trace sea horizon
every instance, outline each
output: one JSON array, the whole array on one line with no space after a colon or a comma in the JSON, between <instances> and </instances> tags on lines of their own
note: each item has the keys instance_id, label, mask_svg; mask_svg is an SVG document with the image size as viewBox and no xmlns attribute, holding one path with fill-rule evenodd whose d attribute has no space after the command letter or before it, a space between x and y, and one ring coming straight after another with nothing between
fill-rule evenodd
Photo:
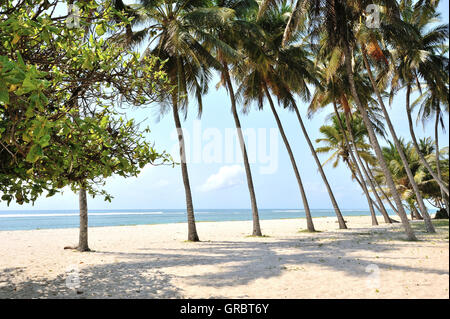
<instances>
[{"instance_id":1,"label":"sea horizon","mask_svg":"<svg viewBox=\"0 0 450 319\"><path fill-rule=\"evenodd\" d=\"M124 226L181 223L186 222L186 209L95 209L89 210L89 227ZM0 210L0 231L24 230L47 229L70 228L77 228L79 225L79 210L75 209L53 210ZM230 209L195 209L196 222L248 221L252 220L251 209L234 208ZM304 209L298 208L273 208L271 209L259 209L259 216L261 220L287 219L304 218L305 214ZM343 216L365 216L370 215L369 209L341 209ZM311 209L311 213L313 217L331 217L335 216L334 209ZM392 210L388 209L388 214L395 214ZM434 213L436 209L430 209L430 213ZM377 217L382 215L377 212Z\"/></svg>"}]
</instances>

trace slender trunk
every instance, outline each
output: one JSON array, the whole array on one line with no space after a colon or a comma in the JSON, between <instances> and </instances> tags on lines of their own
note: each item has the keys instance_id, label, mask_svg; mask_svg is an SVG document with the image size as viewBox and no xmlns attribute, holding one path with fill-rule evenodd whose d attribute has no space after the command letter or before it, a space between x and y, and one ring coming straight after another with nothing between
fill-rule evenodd
<instances>
[{"instance_id":1,"label":"slender trunk","mask_svg":"<svg viewBox=\"0 0 450 319\"><path fill-rule=\"evenodd\" d=\"M409 84L407 85L406 100L406 111L408 119L410 134L412 139L413 145L417 152L420 160L421 162L429 172L439 185L441 189L445 194L449 195L449 191L448 188L433 170L420 151L420 148L418 144L417 139L415 135L413 121L411 116L410 101L411 88Z\"/></svg>"},{"instance_id":2,"label":"slender trunk","mask_svg":"<svg viewBox=\"0 0 450 319\"><path fill-rule=\"evenodd\" d=\"M174 93L172 99L173 115L178 135L179 147L181 166L182 175L185 192L186 200L187 215L188 231L188 241L192 241L196 242L200 240L199 239L196 228L194 212L192 197L186 159L184 136L178 111L178 100Z\"/></svg>"},{"instance_id":3,"label":"slender trunk","mask_svg":"<svg viewBox=\"0 0 450 319\"><path fill-rule=\"evenodd\" d=\"M362 170L371 188L377 202L379 206L379 210L383 217L386 223L392 223L392 221L378 193L375 185L369 175L361 159L360 158L361 166Z\"/></svg>"},{"instance_id":4,"label":"slender trunk","mask_svg":"<svg viewBox=\"0 0 450 319\"><path fill-rule=\"evenodd\" d=\"M345 116L348 131L353 145L353 149L355 150L356 158L352 151L352 147L348 140L346 136L345 130L343 131L349 151L351 157L355 168L358 175L361 181L361 186L365 194L368 201L372 219L372 226L378 225L378 223L374 209L372 203L372 199L371 199L363 176L360 169L360 162L358 152L354 138L352 130L351 124L348 113L346 113Z\"/></svg>"},{"instance_id":5,"label":"slender trunk","mask_svg":"<svg viewBox=\"0 0 450 319\"><path fill-rule=\"evenodd\" d=\"M378 194L378 189L384 197L385 197L386 201L389 205L395 214L396 213L398 216L398 212L397 210L390 200L388 195L386 194L382 188L378 183L373 175L367 162L365 162L365 168L369 175L369 177L373 183L375 185L377 194ZM391 222L398 222L391 219L390 218ZM381 201L381 199L380 195L377 196L379 197Z\"/></svg>"},{"instance_id":6,"label":"slender trunk","mask_svg":"<svg viewBox=\"0 0 450 319\"><path fill-rule=\"evenodd\" d=\"M377 210L381 212L381 210L379 206L377 204L372 198L372 197L369 196L370 204L374 206L373 207ZM359 179L355 174L355 172L351 172L353 173L356 180L359 185L360 185L361 189L363 189L362 183ZM386 222L388 223L392 223L392 221L388 221L390 222Z\"/></svg>"},{"instance_id":7,"label":"slender trunk","mask_svg":"<svg viewBox=\"0 0 450 319\"><path fill-rule=\"evenodd\" d=\"M275 118L279 130L288 153L299 187L305 212L307 223L307 229L311 232L315 232L315 230L310 210L306 194L303 185L299 171L291 148L286 136L281 122L278 115L266 84L264 84L264 90L269 102L270 106Z\"/></svg>"},{"instance_id":8,"label":"slender trunk","mask_svg":"<svg viewBox=\"0 0 450 319\"><path fill-rule=\"evenodd\" d=\"M366 53L363 47L363 57L364 63L370 79L371 83L377 97L379 104L383 111L384 116L395 145L399 154L408 177L410 183L416 196L416 200L423 215L425 219L426 228L428 232L434 233L435 231L423 200L421 193L417 184L415 181L407 159L405 155L401 144L396 134L395 130L391 121L383 100L374 79L367 57Z\"/></svg>"},{"instance_id":9,"label":"slender trunk","mask_svg":"<svg viewBox=\"0 0 450 319\"><path fill-rule=\"evenodd\" d=\"M87 200L86 189L82 187L79 192L79 210L80 216L79 239L79 243L77 247L78 250L83 252L90 251L88 244L88 213Z\"/></svg>"},{"instance_id":10,"label":"slender trunk","mask_svg":"<svg viewBox=\"0 0 450 319\"><path fill-rule=\"evenodd\" d=\"M389 170L376 136L371 122L367 112L359 99L354 80L353 73L350 50L349 45L344 46L345 64L348 75L348 79L351 91L356 104L361 114L368 131L370 141L375 152L381 167L386 177L387 183L390 189L398 210L401 221L407 235L408 240L417 240L413 230L410 225L399 194L398 193L392 176Z\"/></svg>"},{"instance_id":11,"label":"slender trunk","mask_svg":"<svg viewBox=\"0 0 450 319\"><path fill-rule=\"evenodd\" d=\"M349 154L352 159L356 166L357 165L347 136L346 131L342 122L336 103L336 101L333 101L333 105L336 116L338 120L339 125L345 140L346 146L347 144ZM384 218L386 223L391 223L392 221L389 217L387 213L381 200L376 192L376 189L374 189L373 184L371 184L377 200L379 204L380 205L376 207L382 214ZM364 165L361 161L358 152L356 148L356 144L354 140L352 132L350 132L353 143L355 147L356 154L361 163L363 169L364 169ZM346 114L347 127L349 125L348 122ZM370 179L370 178L371 177L367 176L367 172L365 172L367 178ZM364 188L363 187L360 181L359 183L362 188ZM359 171L360 177L362 175ZM371 198L371 202L373 203L373 201ZM354 174L356 178L356 174L354 173ZM359 170L359 166L358 169Z\"/></svg>"},{"instance_id":12,"label":"slender trunk","mask_svg":"<svg viewBox=\"0 0 450 319\"><path fill-rule=\"evenodd\" d=\"M440 158L439 137L439 120L440 110L436 110L435 132L435 145L436 151L436 163L438 178L442 180L442 178L440 166ZM442 188L440 190L442 199L446 208L447 214L450 215L449 210L449 204L444 192Z\"/></svg>"},{"instance_id":13,"label":"slender trunk","mask_svg":"<svg viewBox=\"0 0 450 319\"><path fill-rule=\"evenodd\" d=\"M364 183L364 179L362 175L359 167L357 163L347 136L346 131L342 122L340 116L339 112L337 108L336 101L333 101L333 105L336 116L342 133L344 137L345 143L352 162L353 162L353 167L350 162L347 162L350 170L355 178L362 189L368 201L369 207L371 213L372 221L372 225L378 225L378 221L377 221L375 212L373 207L374 203L370 196L366 186ZM354 145L356 145L354 141L352 131L350 131L351 137ZM350 127L348 119L346 114L347 127ZM355 151L357 152L356 146Z\"/></svg>"},{"instance_id":14,"label":"slender trunk","mask_svg":"<svg viewBox=\"0 0 450 319\"><path fill-rule=\"evenodd\" d=\"M423 218L420 214L416 207L413 204L412 206L412 210L414 217L418 220L423 220Z\"/></svg>"},{"instance_id":15,"label":"slender trunk","mask_svg":"<svg viewBox=\"0 0 450 319\"><path fill-rule=\"evenodd\" d=\"M296 104L293 105L293 106L302 130L304 136L307 142L314 159L318 168L320 174L328 192L333 207L337 217L340 229L347 229L346 223L343 217L336 200L328 181L321 164L313 145L310 139L305 126L301 117L300 113Z\"/></svg>"},{"instance_id":16,"label":"slender trunk","mask_svg":"<svg viewBox=\"0 0 450 319\"><path fill-rule=\"evenodd\" d=\"M366 196L370 209L372 218L372 225L379 225L378 224L374 210L375 208L379 211L381 211L378 205L376 205L375 201L371 198L368 192L366 194L367 186L364 186L364 181L361 181L361 175L357 173L353 167L357 166L349 160L348 166L351 171L354 178L363 191ZM373 216L375 216L375 218L376 224L373 224L374 220ZM373 215L372 213L373 210Z\"/></svg>"},{"instance_id":17,"label":"slender trunk","mask_svg":"<svg viewBox=\"0 0 450 319\"><path fill-rule=\"evenodd\" d=\"M252 210L253 228L252 236L262 236L262 233L260 225L258 209L256 199L253 182L252 175L247 153L244 139L238 114L236 105L236 101L232 84L228 69L227 63L223 63L224 68L223 72L230 97L233 117L234 119L238 137L243 158L247 181L249 191Z\"/></svg>"}]
</instances>

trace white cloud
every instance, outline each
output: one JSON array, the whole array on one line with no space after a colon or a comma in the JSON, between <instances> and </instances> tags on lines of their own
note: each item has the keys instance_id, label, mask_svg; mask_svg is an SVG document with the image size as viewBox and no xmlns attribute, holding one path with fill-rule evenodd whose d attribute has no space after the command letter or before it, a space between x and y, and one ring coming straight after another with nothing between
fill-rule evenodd
<instances>
[{"instance_id":1,"label":"white cloud","mask_svg":"<svg viewBox=\"0 0 450 319\"><path fill-rule=\"evenodd\" d=\"M244 183L244 177L245 171L243 167L239 165L234 165L230 166L223 166L219 169L218 173L211 175L207 180L200 188L201 191L205 192L227 188L242 184Z\"/></svg>"}]
</instances>

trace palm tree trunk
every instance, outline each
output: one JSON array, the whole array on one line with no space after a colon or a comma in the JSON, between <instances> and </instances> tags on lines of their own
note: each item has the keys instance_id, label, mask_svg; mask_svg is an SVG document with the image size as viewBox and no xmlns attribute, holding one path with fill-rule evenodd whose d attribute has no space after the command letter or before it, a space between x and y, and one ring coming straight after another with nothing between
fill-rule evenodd
<instances>
[{"instance_id":1,"label":"palm tree trunk","mask_svg":"<svg viewBox=\"0 0 450 319\"><path fill-rule=\"evenodd\" d=\"M364 47L362 50L364 63L370 79L373 88L378 100L379 104L383 111L384 116L389 129L406 172L410 183L414 191L419 208L424 216L426 228L427 232L434 233L435 231L423 200L421 193L417 184L415 181L407 159L404 152L401 144L398 138L380 93L374 79L367 57Z\"/></svg>"},{"instance_id":2,"label":"palm tree trunk","mask_svg":"<svg viewBox=\"0 0 450 319\"><path fill-rule=\"evenodd\" d=\"M299 171L291 148L286 136L281 122L278 115L266 84L264 84L264 89L270 105L271 109L273 113L278 127L286 148L294 171L297 180L301 195L306 217L307 223L307 228L309 232L315 232L315 230L310 210L306 194L303 185Z\"/></svg>"},{"instance_id":3,"label":"palm tree trunk","mask_svg":"<svg viewBox=\"0 0 450 319\"><path fill-rule=\"evenodd\" d=\"M369 205L373 206L374 209L376 209L381 212L381 210L380 208L374 200L369 195L368 199ZM352 173L355 179L360 186L362 190L364 189L363 182L356 176L356 172L353 170L352 169ZM351 165L353 164L349 164L349 166ZM377 223L376 225L378 225Z\"/></svg>"},{"instance_id":4,"label":"palm tree trunk","mask_svg":"<svg viewBox=\"0 0 450 319\"><path fill-rule=\"evenodd\" d=\"M419 158L421 162L429 172L439 185L442 191L444 191L447 195L448 197L449 193L449 192L448 188L433 170L420 151L420 150L414 130L414 127L411 115L410 102L411 87L408 83L407 87L406 98L406 111L408 119L409 127L410 132L413 144L418 154Z\"/></svg>"},{"instance_id":5,"label":"palm tree trunk","mask_svg":"<svg viewBox=\"0 0 450 319\"><path fill-rule=\"evenodd\" d=\"M227 64L223 63L224 68L223 72L230 97L233 117L234 119L239 141L244 163L246 174L247 182L250 196L252 211L253 229L252 236L262 236L262 233L260 225L258 209L257 205L252 176L251 170L246 149L245 142L243 136L240 122L237 110L235 96L231 80L229 73Z\"/></svg>"},{"instance_id":6,"label":"palm tree trunk","mask_svg":"<svg viewBox=\"0 0 450 319\"><path fill-rule=\"evenodd\" d=\"M377 202L379 206L379 210L383 217L386 223L392 223L392 221L378 193L375 185L369 175L369 174L366 169L362 160L360 159L362 171L366 177L366 179L370 186Z\"/></svg>"},{"instance_id":7,"label":"palm tree trunk","mask_svg":"<svg viewBox=\"0 0 450 319\"><path fill-rule=\"evenodd\" d=\"M310 149L317 166L320 174L328 192L331 202L337 217L340 229L347 229L346 223L343 217L341 212L328 181L321 164L313 145L310 139L297 106L294 102L293 108L296 114L301 127L301 129Z\"/></svg>"},{"instance_id":8,"label":"palm tree trunk","mask_svg":"<svg viewBox=\"0 0 450 319\"><path fill-rule=\"evenodd\" d=\"M88 244L88 214L87 199L86 190L83 186L79 192L79 212L80 216L79 239L79 243L76 249L82 252L90 251Z\"/></svg>"},{"instance_id":9,"label":"palm tree trunk","mask_svg":"<svg viewBox=\"0 0 450 319\"><path fill-rule=\"evenodd\" d=\"M389 205L395 214L396 213L398 216L398 212L394 205L393 205L391 201L380 185L378 183L373 175L367 162L365 162L365 168L369 175L369 177L374 185L375 187L375 191L380 199L381 201L381 198L379 194L378 193L378 189L384 197L385 197L386 201ZM395 221L390 218L391 222L397 222L399 221Z\"/></svg>"},{"instance_id":10,"label":"palm tree trunk","mask_svg":"<svg viewBox=\"0 0 450 319\"><path fill-rule=\"evenodd\" d=\"M345 135L345 139L349 150L350 155L354 164L356 171L361 181L360 184L363 190L368 201L372 219L372 226L378 225L378 220L377 222L376 214L373 207L372 200L370 196L360 168L360 161L358 153L352 130L351 123L349 119L349 115L345 114L346 123L348 132L349 132L352 143L350 144L348 140L344 129L343 134ZM353 144L353 149L355 150L356 156L353 153L351 144ZM340 121L339 113L338 115L339 121Z\"/></svg>"},{"instance_id":11,"label":"palm tree trunk","mask_svg":"<svg viewBox=\"0 0 450 319\"><path fill-rule=\"evenodd\" d=\"M375 213L373 209L373 205L374 203L369 194L366 186L363 184L364 180L357 162L356 163L355 157L353 153L352 148L347 136L346 131L340 117L336 102L337 101L333 100L334 111L338 120L339 126L342 132L350 156L355 168L356 168L356 172L354 172L350 163L349 163L349 168L352 172L362 189L368 199L368 202L372 218L372 225L378 225L378 221L377 221ZM359 156L353 136L347 115L345 115L346 119L347 125L350 129L349 130L353 144L355 147L356 155ZM357 175L359 175L361 179L361 182L358 178ZM381 210L379 207L378 209L380 212Z\"/></svg>"},{"instance_id":12,"label":"palm tree trunk","mask_svg":"<svg viewBox=\"0 0 450 319\"><path fill-rule=\"evenodd\" d=\"M414 206L416 205L412 205L413 213L416 219L418 220L422 220L424 219L420 214L416 207Z\"/></svg>"},{"instance_id":13,"label":"palm tree trunk","mask_svg":"<svg viewBox=\"0 0 450 319\"><path fill-rule=\"evenodd\" d=\"M361 177L362 182L365 186L365 180L367 180L372 189L376 199L379 205L378 209L382 215L386 223L391 223L391 220L381 200L378 195L374 186L366 170L359 154L352 130L351 123L349 119L349 114L345 114L345 117L347 126L355 153L351 152L350 153L355 164ZM348 142L347 137L344 130L344 134L347 144ZM341 120L338 114L340 124L342 125ZM375 221L372 221L373 226ZM350 149L351 151L351 147L348 143ZM365 176L365 179L362 177ZM366 189L368 194L367 187ZM375 219L376 222L376 216Z\"/></svg>"},{"instance_id":14,"label":"palm tree trunk","mask_svg":"<svg viewBox=\"0 0 450 319\"><path fill-rule=\"evenodd\" d=\"M442 179L441 171L440 166L440 158L439 137L439 125L440 119L439 114L440 116L440 110L436 110L435 130L435 134L436 162L437 171L439 179L443 180ZM446 207L447 215L450 215L449 212L449 204L447 199L445 196L443 189L441 187L441 196L445 206Z\"/></svg>"},{"instance_id":15,"label":"palm tree trunk","mask_svg":"<svg viewBox=\"0 0 450 319\"><path fill-rule=\"evenodd\" d=\"M181 167L183 182L185 191L187 212L188 234L188 241L198 242L199 238L196 229L195 219L193 205L192 197L188 172L186 160L186 151L183 132L179 116L178 109L178 100L175 94L173 94L172 99L173 114L178 136Z\"/></svg>"},{"instance_id":16,"label":"palm tree trunk","mask_svg":"<svg viewBox=\"0 0 450 319\"><path fill-rule=\"evenodd\" d=\"M367 112L361 102L357 93L353 75L352 63L351 60L352 56L348 44L344 46L345 64L348 75L348 79L352 95L360 112L368 131L370 142L375 152L390 189L400 217L403 226L407 235L408 240L417 240L413 230L410 225L399 194L398 193L392 176L389 170L376 136L371 122Z\"/></svg>"}]
</instances>

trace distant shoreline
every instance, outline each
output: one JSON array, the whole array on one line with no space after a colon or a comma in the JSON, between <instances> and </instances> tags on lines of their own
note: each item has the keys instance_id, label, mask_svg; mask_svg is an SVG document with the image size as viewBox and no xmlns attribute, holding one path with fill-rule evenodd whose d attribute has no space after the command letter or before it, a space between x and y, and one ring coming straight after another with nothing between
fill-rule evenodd
<instances>
[{"instance_id":1,"label":"distant shoreline","mask_svg":"<svg viewBox=\"0 0 450 319\"><path fill-rule=\"evenodd\" d=\"M89 227L109 227L120 226L173 224L186 223L186 215L185 211L176 209L170 210L155 209L155 210L144 209L140 210L91 210L89 213ZM79 222L78 210L54 210L52 211L43 211L39 212L35 211L16 211L0 212L0 231L36 230L49 229L63 229L78 228ZM196 211L196 223L214 222L235 221L252 221L251 209L200 209ZM300 209L259 209L260 220L270 220L301 219L305 218L304 210ZM334 210L320 209L311 210L313 218L326 217L336 218ZM350 210L341 210L344 217L366 216L370 216L370 212L365 210L348 209ZM390 212L395 219L394 213Z\"/></svg>"}]
</instances>

